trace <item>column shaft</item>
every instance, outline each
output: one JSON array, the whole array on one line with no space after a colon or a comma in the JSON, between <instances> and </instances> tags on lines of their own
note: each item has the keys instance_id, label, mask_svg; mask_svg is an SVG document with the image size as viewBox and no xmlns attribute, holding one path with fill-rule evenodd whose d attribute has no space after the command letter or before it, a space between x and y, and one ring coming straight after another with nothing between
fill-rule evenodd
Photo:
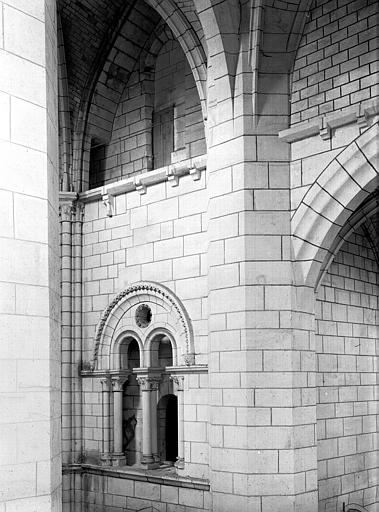
<instances>
[{"instance_id":1,"label":"column shaft","mask_svg":"<svg viewBox=\"0 0 379 512\"><path fill-rule=\"evenodd\" d=\"M122 389L120 390L114 391L114 396L113 394L114 400L114 451L117 455L122 452L122 419L123 414L122 403Z\"/></svg>"}]
</instances>

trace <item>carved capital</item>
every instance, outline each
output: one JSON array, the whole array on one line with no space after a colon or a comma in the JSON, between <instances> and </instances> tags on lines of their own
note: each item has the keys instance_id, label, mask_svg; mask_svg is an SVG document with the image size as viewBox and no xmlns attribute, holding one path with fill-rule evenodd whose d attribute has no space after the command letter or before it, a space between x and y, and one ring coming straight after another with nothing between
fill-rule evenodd
<instances>
[{"instance_id":1,"label":"carved capital","mask_svg":"<svg viewBox=\"0 0 379 512\"><path fill-rule=\"evenodd\" d=\"M137 382L138 382L140 386L142 391L154 391L158 389L161 378L160 376L137 376Z\"/></svg>"},{"instance_id":2,"label":"carved capital","mask_svg":"<svg viewBox=\"0 0 379 512\"><path fill-rule=\"evenodd\" d=\"M102 391L105 392L109 391L110 389L110 378L105 376L100 378L100 382L102 387Z\"/></svg>"},{"instance_id":3,"label":"carved capital","mask_svg":"<svg viewBox=\"0 0 379 512\"><path fill-rule=\"evenodd\" d=\"M78 222L82 223L84 220L85 205L82 203L77 202L73 207L73 216L75 221Z\"/></svg>"},{"instance_id":4,"label":"carved capital","mask_svg":"<svg viewBox=\"0 0 379 512\"><path fill-rule=\"evenodd\" d=\"M124 375L120 375L118 376L114 376L111 378L112 386L114 392L119 392L123 390L123 386L128 379L128 376Z\"/></svg>"},{"instance_id":5,"label":"carved capital","mask_svg":"<svg viewBox=\"0 0 379 512\"><path fill-rule=\"evenodd\" d=\"M179 392L184 390L184 376L172 375L170 376L170 380L174 383L175 389L178 393Z\"/></svg>"},{"instance_id":6,"label":"carved capital","mask_svg":"<svg viewBox=\"0 0 379 512\"><path fill-rule=\"evenodd\" d=\"M68 203L61 203L59 206L59 213L61 222L71 222L73 217L73 212L74 208L72 203Z\"/></svg>"}]
</instances>

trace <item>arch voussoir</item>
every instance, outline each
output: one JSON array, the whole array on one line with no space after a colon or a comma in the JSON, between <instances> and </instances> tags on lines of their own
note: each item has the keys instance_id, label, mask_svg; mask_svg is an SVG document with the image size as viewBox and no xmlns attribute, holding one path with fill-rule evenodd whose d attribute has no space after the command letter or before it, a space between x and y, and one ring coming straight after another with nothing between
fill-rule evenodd
<instances>
[{"instance_id":1,"label":"arch voussoir","mask_svg":"<svg viewBox=\"0 0 379 512\"><path fill-rule=\"evenodd\" d=\"M330 253L334 242L344 225L349 219L353 213L379 186L379 171L378 167L379 155L379 123L375 123L337 155L327 166L307 192L295 212L292 218L293 250L295 263L306 262L302 267L301 279L307 284L315 286L321 265L326 254Z\"/></svg>"}]
</instances>

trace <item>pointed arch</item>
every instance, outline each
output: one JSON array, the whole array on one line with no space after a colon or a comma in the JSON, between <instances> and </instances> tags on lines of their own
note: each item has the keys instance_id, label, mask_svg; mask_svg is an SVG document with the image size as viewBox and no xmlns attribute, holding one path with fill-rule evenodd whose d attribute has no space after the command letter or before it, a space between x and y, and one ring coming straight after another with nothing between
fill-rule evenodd
<instances>
[{"instance_id":1,"label":"pointed arch","mask_svg":"<svg viewBox=\"0 0 379 512\"><path fill-rule=\"evenodd\" d=\"M85 174L88 170L90 140L94 132L101 143L106 143L109 139L114 116L126 82L134 68L138 67L139 55L124 52L125 43L129 38L128 20L133 13L136 5L136 0L131 3L126 3L124 10L120 15L117 25L112 32L108 34L101 46L80 102L79 115L75 128L74 145L74 158L76 190L81 191ZM151 26L145 29L149 32L160 16L173 33L181 47L187 59L195 81L201 104L204 122L207 116L206 97L207 64L204 49L195 31L179 7L171 0L158 1L154 0L145 0L146 7L156 14L151 21ZM103 99L104 84L112 80L112 89L110 97ZM97 122L98 117L102 120L101 130ZM146 32L141 29L141 34Z\"/></svg>"},{"instance_id":2,"label":"pointed arch","mask_svg":"<svg viewBox=\"0 0 379 512\"><path fill-rule=\"evenodd\" d=\"M331 252L333 244L344 225L357 209L379 186L379 170L378 166L379 158L379 123L377 122L359 136L335 157L321 173L314 184L310 188L295 212L292 219L293 247L294 257L298 272L303 283L312 286L316 285L325 260Z\"/></svg>"}]
</instances>

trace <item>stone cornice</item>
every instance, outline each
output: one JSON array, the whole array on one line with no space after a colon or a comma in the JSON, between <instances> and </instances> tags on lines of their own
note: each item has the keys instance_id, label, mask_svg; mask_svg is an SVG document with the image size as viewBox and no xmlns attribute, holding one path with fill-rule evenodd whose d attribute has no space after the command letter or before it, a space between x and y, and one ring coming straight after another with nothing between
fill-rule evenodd
<instances>
[{"instance_id":1,"label":"stone cornice","mask_svg":"<svg viewBox=\"0 0 379 512\"><path fill-rule=\"evenodd\" d=\"M353 106L342 111L324 115L295 125L283 131L279 132L279 138L286 142L291 143L306 139L310 137L318 135L324 140L332 138L332 130L347 125L357 123L363 127L368 125L369 118L379 114L379 101L373 101L364 105Z\"/></svg>"},{"instance_id":2,"label":"stone cornice","mask_svg":"<svg viewBox=\"0 0 379 512\"><path fill-rule=\"evenodd\" d=\"M59 194L59 203L71 203L75 202L78 198L79 197L78 193L74 192L60 191Z\"/></svg>"},{"instance_id":3,"label":"stone cornice","mask_svg":"<svg viewBox=\"0 0 379 512\"><path fill-rule=\"evenodd\" d=\"M149 186L167 181L174 187L178 185L180 176L191 175L194 181L199 180L201 176L201 172L206 169L206 155L201 156L179 162L135 176L105 185L79 194L79 200L85 203L102 200L106 208L108 217L113 215L113 199L115 196L137 190L141 195L146 194Z\"/></svg>"}]
</instances>

